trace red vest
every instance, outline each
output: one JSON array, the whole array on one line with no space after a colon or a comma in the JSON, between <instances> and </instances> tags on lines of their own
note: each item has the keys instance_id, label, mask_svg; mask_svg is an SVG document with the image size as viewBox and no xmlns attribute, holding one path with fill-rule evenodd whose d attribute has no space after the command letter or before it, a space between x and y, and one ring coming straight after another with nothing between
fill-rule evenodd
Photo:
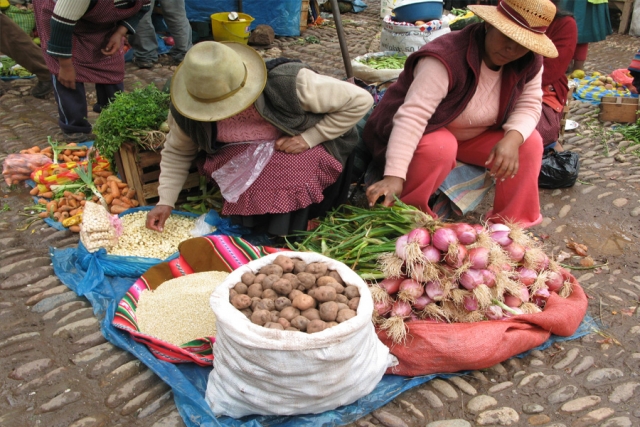
<instances>
[{"instance_id":1,"label":"red vest","mask_svg":"<svg viewBox=\"0 0 640 427\"><path fill-rule=\"evenodd\" d=\"M407 92L413 81L414 69L417 61L426 56L436 57L446 66L449 76L449 86L447 95L436 109L425 129L423 134L431 132L447 125L460 115L476 91L484 48L484 23L479 23L437 38L409 56L397 81L387 89L381 101L375 108L366 123L363 133L363 141L373 155L373 160L380 168L384 166L387 146L393 125L393 117L404 101ZM540 55L529 52L523 57L504 66L503 69L498 120L494 128L499 129L504 123L513 109L526 84L539 72L543 61Z\"/></svg>"}]
</instances>

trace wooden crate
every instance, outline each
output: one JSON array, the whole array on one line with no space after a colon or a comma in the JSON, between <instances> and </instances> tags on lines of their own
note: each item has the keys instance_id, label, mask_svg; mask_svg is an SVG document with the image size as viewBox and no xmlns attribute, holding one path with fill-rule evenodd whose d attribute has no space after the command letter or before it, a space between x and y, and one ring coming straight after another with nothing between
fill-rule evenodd
<instances>
[{"instance_id":1,"label":"wooden crate","mask_svg":"<svg viewBox=\"0 0 640 427\"><path fill-rule=\"evenodd\" d=\"M601 99L599 118L600 121L609 121L623 123L635 123L637 119L638 105L638 98L630 98L607 96Z\"/></svg>"},{"instance_id":2,"label":"wooden crate","mask_svg":"<svg viewBox=\"0 0 640 427\"><path fill-rule=\"evenodd\" d=\"M128 185L136 191L136 198L141 206L152 205L158 201L158 188L159 184L158 180L160 173L160 151L142 150L138 145L129 142L123 144L115 156L116 166L121 177ZM200 180L200 176L194 164L190 169L189 174L178 199L178 203L185 201L187 196L199 194L198 189Z\"/></svg>"},{"instance_id":3,"label":"wooden crate","mask_svg":"<svg viewBox=\"0 0 640 427\"><path fill-rule=\"evenodd\" d=\"M300 33L304 32L307 28L308 22L309 4L310 0L302 0L301 6L300 25Z\"/></svg>"}]
</instances>

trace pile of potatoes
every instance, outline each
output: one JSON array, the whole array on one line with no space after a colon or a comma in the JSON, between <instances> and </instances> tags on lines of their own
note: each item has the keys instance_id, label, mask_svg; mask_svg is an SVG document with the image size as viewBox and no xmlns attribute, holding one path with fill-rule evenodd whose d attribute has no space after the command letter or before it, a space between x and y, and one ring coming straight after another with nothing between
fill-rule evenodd
<instances>
[{"instance_id":1,"label":"pile of potatoes","mask_svg":"<svg viewBox=\"0 0 640 427\"><path fill-rule=\"evenodd\" d=\"M255 324L274 329L314 333L335 326L356 316L360 298L358 287L345 284L339 274L334 270L330 270L327 264L323 262L306 263L302 260L284 255L278 255L272 264L262 267L256 274L249 272L243 274L240 281L230 290L230 303L244 314Z\"/></svg>"}]
</instances>

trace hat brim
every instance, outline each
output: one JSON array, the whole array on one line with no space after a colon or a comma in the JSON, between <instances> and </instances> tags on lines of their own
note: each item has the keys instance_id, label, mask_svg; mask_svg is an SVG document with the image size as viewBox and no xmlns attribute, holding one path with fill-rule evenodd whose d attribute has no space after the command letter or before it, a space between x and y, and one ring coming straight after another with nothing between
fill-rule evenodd
<instances>
[{"instance_id":1,"label":"hat brim","mask_svg":"<svg viewBox=\"0 0 640 427\"><path fill-rule=\"evenodd\" d=\"M266 66L262 57L253 49L244 44L235 42L219 42L224 44L232 49L240 56L246 67L247 75L245 85L237 92L228 98L218 101L207 101L193 97L188 91L185 80L186 73L182 69L184 62L179 65L172 78L170 93L173 105L179 113L186 117L197 121L214 122L230 117L242 111L254 103L260 95L265 87L267 76Z\"/></svg>"},{"instance_id":2,"label":"hat brim","mask_svg":"<svg viewBox=\"0 0 640 427\"><path fill-rule=\"evenodd\" d=\"M516 42L534 52L546 57L553 58L558 57L558 52L554 44L549 37L544 34L536 33L525 28L514 22L498 11L495 6L474 5L470 5L466 7L482 19L492 25L502 33Z\"/></svg>"}]
</instances>

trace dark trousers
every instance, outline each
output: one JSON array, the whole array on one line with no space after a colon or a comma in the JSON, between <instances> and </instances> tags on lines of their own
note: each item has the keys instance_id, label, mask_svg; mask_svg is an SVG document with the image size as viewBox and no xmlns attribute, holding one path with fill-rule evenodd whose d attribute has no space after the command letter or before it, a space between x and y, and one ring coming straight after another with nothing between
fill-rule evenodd
<instances>
[{"instance_id":1,"label":"dark trousers","mask_svg":"<svg viewBox=\"0 0 640 427\"><path fill-rule=\"evenodd\" d=\"M64 133L90 133L92 129L91 125L87 119L88 114L85 88L83 82L76 82L76 89L70 89L62 85L54 75L53 79L55 96L58 107L59 117L59 125ZM98 103L102 106L107 105L109 101L113 99L116 93L124 90L124 83L117 84L95 84Z\"/></svg>"}]
</instances>

